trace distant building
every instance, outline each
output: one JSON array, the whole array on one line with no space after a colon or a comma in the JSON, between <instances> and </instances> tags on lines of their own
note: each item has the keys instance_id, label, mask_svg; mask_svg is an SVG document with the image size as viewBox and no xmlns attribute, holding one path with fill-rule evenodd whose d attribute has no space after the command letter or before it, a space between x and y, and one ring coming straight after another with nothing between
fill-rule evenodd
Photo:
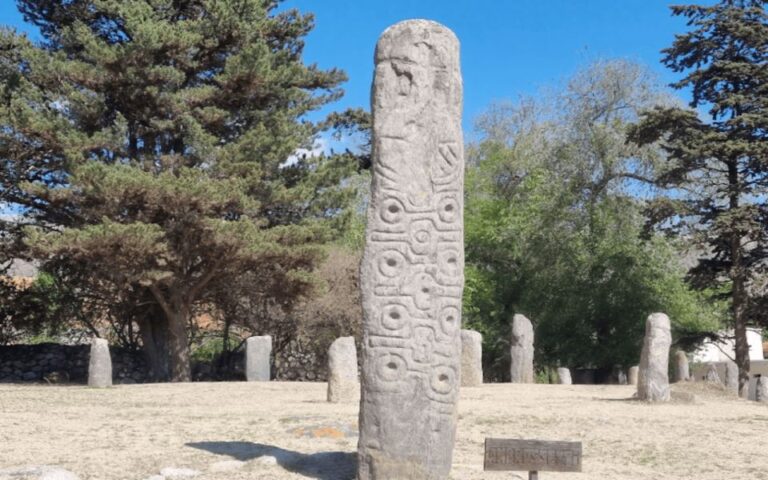
<instances>
[{"instance_id":1,"label":"distant building","mask_svg":"<svg viewBox=\"0 0 768 480\"><path fill-rule=\"evenodd\" d=\"M693 362L721 362L731 360L735 358L735 344L733 331L721 331L717 334L724 339L719 342L705 341L693 354ZM747 328L747 341L749 345L749 354L750 360L764 360L762 330L755 328Z\"/></svg>"}]
</instances>

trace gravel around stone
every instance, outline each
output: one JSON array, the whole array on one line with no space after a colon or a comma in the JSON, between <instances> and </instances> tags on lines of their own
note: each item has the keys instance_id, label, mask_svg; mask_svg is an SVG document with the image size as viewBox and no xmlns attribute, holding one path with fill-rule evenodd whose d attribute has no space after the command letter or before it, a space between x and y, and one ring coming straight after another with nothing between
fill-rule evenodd
<instances>
[{"instance_id":1,"label":"gravel around stone","mask_svg":"<svg viewBox=\"0 0 768 480\"><path fill-rule=\"evenodd\" d=\"M327 404L325 383L236 382L210 383L122 385L105 389L35 385L0 385L0 480L170 480L160 473L167 468L198 470L195 480L341 480L354 478L355 467L357 407L356 403ZM541 473L542 478L556 480L725 480L768 480L768 464L765 435L768 430L768 405L741 400L723 390L701 382L672 385L673 394L695 395L696 402L674 402L654 405L632 400L633 386L611 386L495 384L461 390L457 439L451 478L455 480L513 480L519 472L482 472L483 440L488 437L583 441L584 473ZM56 471L73 476L43 477L39 474L9 476L23 468Z\"/></svg>"}]
</instances>

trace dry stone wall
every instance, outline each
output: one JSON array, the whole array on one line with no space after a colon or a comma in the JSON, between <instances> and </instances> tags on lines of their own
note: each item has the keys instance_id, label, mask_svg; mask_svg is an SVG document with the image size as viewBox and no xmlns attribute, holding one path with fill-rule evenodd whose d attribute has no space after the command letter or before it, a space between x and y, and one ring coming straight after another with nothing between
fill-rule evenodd
<instances>
[{"instance_id":1,"label":"dry stone wall","mask_svg":"<svg viewBox=\"0 0 768 480\"><path fill-rule=\"evenodd\" d=\"M86 384L88 379L88 369L91 345L64 345L45 343L45 344L0 346L0 383L33 382L68 383ZM110 350L113 376L113 383L118 384L145 382L148 377L146 364L140 354L112 346Z\"/></svg>"}]
</instances>

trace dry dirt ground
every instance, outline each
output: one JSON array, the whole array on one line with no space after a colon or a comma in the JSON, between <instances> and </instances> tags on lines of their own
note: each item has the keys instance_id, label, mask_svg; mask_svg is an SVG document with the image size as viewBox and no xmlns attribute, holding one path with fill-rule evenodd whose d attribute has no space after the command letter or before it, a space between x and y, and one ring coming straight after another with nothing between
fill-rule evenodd
<instances>
[{"instance_id":1,"label":"dry dirt ground","mask_svg":"<svg viewBox=\"0 0 768 480\"><path fill-rule=\"evenodd\" d=\"M0 386L0 479L5 468L50 464L74 472L83 480L135 480L175 478L167 469L165 478L159 473L168 467L198 470L197 480L308 479L329 480L354 478L357 404L326 404L324 383L253 383L131 384L101 390L77 386ZM628 400L634 390L628 386L492 385L462 389L452 480L528 478L520 472L482 472L483 437L583 441L583 473L540 473L541 480L627 480L631 479L768 480L768 405L731 398L695 383L681 388L696 395L696 401L679 401L664 405L650 405Z\"/></svg>"}]
</instances>

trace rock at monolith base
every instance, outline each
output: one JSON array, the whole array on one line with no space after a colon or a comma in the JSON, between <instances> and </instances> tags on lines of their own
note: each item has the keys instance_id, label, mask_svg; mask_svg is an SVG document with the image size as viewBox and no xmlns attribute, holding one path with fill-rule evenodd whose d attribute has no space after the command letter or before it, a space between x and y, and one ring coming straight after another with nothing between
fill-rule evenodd
<instances>
[{"instance_id":1,"label":"rock at monolith base","mask_svg":"<svg viewBox=\"0 0 768 480\"><path fill-rule=\"evenodd\" d=\"M471 330L461 330L461 342L462 346L461 367L461 387L473 387L482 385L483 381L482 360L482 335L478 332Z\"/></svg>"},{"instance_id":2,"label":"rock at monolith base","mask_svg":"<svg viewBox=\"0 0 768 480\"><path fill-rule=\"evenodd\" d=\"M705 381L713 383L722 384L722 382L718 373L716 365L713 363L709 363L707 371L705 377Z\"/></svg>"},{"instance_id":3,"label":"rock at monolith base","mask_svg":"<svg viewBox=\"0 0 768 480\"><path fill-rule=\"evenodd\" d=\"M392 26L381 35L376 48L372 103L372 181L364 254L361 264L361 289L364 314L363 333L358 480L413 479L443 480L449 477L454 443L461 362L461 300L464 280L463 213L463 184L464 158L461 126L462 84L459 67L459 45L454 33L441 25L427 20L410 20Z\"/></svg>"},{"instance_id":4,"label":"rock at monolith base","mask_svg":"<svg viewBox=\"0 0 768 480\"><path fill-rule=\"evenodd\" d=\"M108 342L106 339L94 338L91 343L89 364L88 373L88 387L103 388L112 386L112 365Z\"/></svg>"},{"instance_id":5,"label":"rock at monolith base","mask_svg":"<svg viewBox=\"0 0 768 480\"><path fill-rule=\"evenodd\" d=\"M558 384L571 385L572 383L572 379L570 371L568 368L561 367L557 368Z\"/></svg>"},{"instance_id":6,"label":"rock at monolith base","mask_svg":"<svg viewBox=\"0 0 768 480\"><path fill-rule=\"evenodd\" d=\"M354 338L350 336L337 338L331 345L328 351L328 378L327 401L334 403L353 401L357 399L357 392L359 387L358 378L358 372L357 353Z\"/></svg>"},{"instance_id":7,"label":"rock at monolith base","mask_svg":"<svg viewBox=\"0 0 768 480\"><path fill-rule=\"evenodd\" d=\"M628 377L627 381L628 385L637 386L638 382L638 380L639 366L633 366L629 368L628 373Z\"/></svg>"},{"instance_id":8,"label":"rock at monolith base","mask_svg":"<svg viewBox=\"0 0 768 480\"><path fill-rule=\"evenodd\" d=\"M257 336L249 337L246 342L246 380L250 382L255 381L270 381L271 363L272 341L271 336Z\"/></svg>"},{"instance_id":9,"label":"rock at monolith base","mask_svg":"<svg viewBox=\"0 0 768 480\"><path fill-rule=\"evenodd\" d=\"M680 350L675 351L674 362L675 367L674 374L674 382L681 382L688 381L690 377L690 373L689 364L687 356L685 352Z\"/></svg>"},{"instance_id":10,"label":"rock at monolith base","mask_svg":"<svg viewBox=\"0 0 768 480\"><path fill-rule=\"evenodd\" d=\"M662 313L654 313L647 318L644 341L638 373L637 395L640 400L651 402L665 402L670 400L670 393L668 373L669 361L669 353L671 342L670 322L668 316Z\"/></svg>"},{"instance_id":11,"label":"rock at monolith base","mask_svg":"<svg viewBox=\"0 0 768 480\"><path fill-rule=\"evenodd\" d=\"M739 394L738 368L735 363L730 361L725 361L725 385L727 390L735 395Z\"/></svg>"},{"instance_id":12,"label":"rock at monolith base","mask_svg":"<svg viewBox=\"0 0 768 480\"><path fill-rule=\"evenodd\" d=\"M533 356L534 358L534 333L532 324L529 319L524 316L519 314L515 314L512 321L511 330L510 355L511 360L510 369L511 383L534 383Z\"/></svg>"},{"instance_id":13,"label":"rock at monolith base","mask_svg":"<svg viewBox=\"0 0 768 480\"><path fill-rule=\"evenodd\" d=\"M761 375L759 375L756 380L755 401L762 403L768 403L768 378Z\"/></svg>"}]
</instances>

